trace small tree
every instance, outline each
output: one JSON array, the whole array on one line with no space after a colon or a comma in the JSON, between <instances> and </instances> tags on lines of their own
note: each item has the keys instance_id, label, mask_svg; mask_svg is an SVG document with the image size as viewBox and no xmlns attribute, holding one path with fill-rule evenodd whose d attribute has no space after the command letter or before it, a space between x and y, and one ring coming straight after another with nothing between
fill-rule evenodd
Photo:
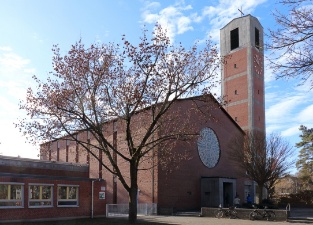
<instances>
[{"instance_id":1,"label":"small tree","mask_svg":"<svg viewBox=\"0 0 313 225\"><path fill-rule=\"evenodd\" d=\"M311 189L309 188L313 186L313 128L309 129L305 126L301 125L299 129L302 133L300 136L302 140L302 141L296 143L296 147L300 148L298 159L296 163L296 166L298 170L298 175L302 182L304 189Z\"/></svg>"},{"instance_id":2,"label":"small tree","mask_svg":"<svg viewBox=\"0 0 313 225\"><path fill-rule=\"evenodd\" d=\"M96 44L86 48L81 41L72 46L67 55L61 57L59 46L54 46L53 51L54 55L53 60L54 71L45 83L34 77L38 85L37 89L28 89L26 101L20 104L20 108L27 111L30 120L23 119L17 125L32 142L44 142L56 140L75 140L80 147L99 159L91 149L101 151L106 158L101 162L103 167L117 177L129 195L129 223L135 223L137 215L138 171L142 162L152 154L161 155L168 155L177 141L187 141L197 133L192 127L189 121L191 113L196 107L182 110L186 113L183 120L178 121L177 111L172 107L180 98L209 93L217 83L216 79L219 63L217 51L209 40L200 51L196 43L190 50L186 50L181 44L176 47L170 44L170 40L160 26L156 25L150 42L145 30L138 46L133 45L123 36L123 44ZM104 134L105 123L112 120L119 121L120 125L119 129L123 129L123 142L126 147L118 148ZM78 138L76 134L80 132L89 132L93 139L92 143ZM124 175L116 158L120 158L129 168L128 173Z\"/></svg>"},{"instance_id":3,"label":"small tree","mask_svg":"<svg viewBox=\"0 0 313 225\"><path fill-rule=\"evenodd\" d=\"M302 80L301 84L302 84L308 81L313 89L313 14L312 1L308 0L280 0L279 2L288 8L288 15L276 10L273 14L278 25L277 29L270 29L269 35L270 39L270 42L267 47L273 51L272 57L270 57L271 65L274 70L274 72L278 78L287 78L296 77Z\"/></svg>"},{"instance_id":4,"label":"small tree","mask_svg":"<svg viewBox=\"0 0 313 225\"><path fill-rule=\"evenodd\" d=\"M244 137L234 137L231 145L229 146L231 150L229 154L230 159L231 159L241 175L254 181L258 184L259 201L263 201L263 189L264 187L271 191L275 183L278 179L286 174L292 163L289 158L292 154L292 147L278 135L271 134L267 139L263 133L255 131L248 131Z\"/></svg>"}]
</instances>

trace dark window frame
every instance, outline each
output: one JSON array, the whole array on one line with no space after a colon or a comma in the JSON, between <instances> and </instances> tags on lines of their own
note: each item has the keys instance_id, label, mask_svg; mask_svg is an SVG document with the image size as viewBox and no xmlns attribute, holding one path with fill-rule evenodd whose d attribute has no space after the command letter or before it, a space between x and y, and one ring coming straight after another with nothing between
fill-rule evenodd
<instances>
[{"instance_id":1,"label":"dark window frame","mask_svg":"<svg viewBox=\"0 0 313 225\"><path fill-rule=\"evenodd\" d=\"M57 207L79 207L79 185L73 185L63 184L59 184L57 190ZM73 193L72 192L71 194L72 190L76 190Z\"/></svg>"},{"instance_id":2,"label":"dark window frame","mask_svg":"<svg viewBox=\"0 0 313 225\"><path fill-rule=\"evenodd\" d=\"M258 30L255 26L255 47L258 49L260 49L260 37L259 28Z\"/></svg>"},{"instance_id":3,"label":"dark window frame","mask_svg":"<svg viewBox=\"0 0 313 225\"><path fill-rule=\"evenodd\" d=\"M230 31L230 44L231 50L233 50L239 47L239 28L236 28Z\"/></svg>"}]
</instances>

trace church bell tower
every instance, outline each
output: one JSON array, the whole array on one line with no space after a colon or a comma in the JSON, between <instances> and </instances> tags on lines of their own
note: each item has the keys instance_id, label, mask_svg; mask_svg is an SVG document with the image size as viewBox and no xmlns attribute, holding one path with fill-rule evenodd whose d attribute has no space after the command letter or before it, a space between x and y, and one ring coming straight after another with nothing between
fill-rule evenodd
<instances>
[{"instance_id":1,"label":"church bell tower","mask_svg":"<svg viewBox=\"0 0 313 225\"><path fill-rule=\"evenodd\" d=\"M258 19L250 15L246 15L238 18L235 18L220 30L220 47L221 55L224 60L222 67L222 94L227 102L225 109L244 131L256 131L265 132L265 108L264 85L264 59L263 36L263 28Z\"/></svg>"}]
</instances>

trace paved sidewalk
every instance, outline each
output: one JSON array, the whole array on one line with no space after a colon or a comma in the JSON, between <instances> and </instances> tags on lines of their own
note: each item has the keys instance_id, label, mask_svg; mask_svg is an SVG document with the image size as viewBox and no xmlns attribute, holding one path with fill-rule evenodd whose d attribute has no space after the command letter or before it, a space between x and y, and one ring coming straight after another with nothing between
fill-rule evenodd
<instances>
[{"instance_id":1,"label":"paved sidewalk","mask_svg":"<svg viewBox=\"0 0 313 225\"><path fill-rule=\"evenodd\" d=\"M238 219L229 219L223 218L219 219L210 217L181 216L180 216L139 216L137 225L296 225L313 224L313 223L307 222L303 223L299 222L292 222L292 223L284 221L263 221L265 220L254 221ZM124 225L128 224L127 218L96 218L94 219L88 219L66 220L45 221L39 222L24 222L8 223L4 223L0 220L0 224L13 225Z\"/></svg>"},{"instance_id":2,"label":"paved sidewalk","mask_svg":"<svg viewBox=\"0 0 313 225\"><path fill-rule=\"evenodd\" d=\"M161 224L165 225L169 224L174 225L210 225L208 224L217 225L286 225L290 224L295 225L303 225L304 223L299 222L295 222L291 223L284 221L265 221L263 220L255 221L236 219L227 219L222 218L220 219L208 217L195 217L173 216L148 216L146 217L139 217L139 220L148 222L152 222Z\"/></svg>"},{"instance_id":3,"label":"paved sidewalk","mask_svg":"<svg viewBox=\"0 0 313 225\"><path fill-rule=\"evenodd\" d=\"M290 222L284 221L268 221L262 220L254 221L238 219L229 219L223 218L219 219L210 217L184 216L138 216L138 224L141 225L298 225L311 224L313 225L313 209L291 209L291 216L295 218L301 218L312 219L308 221L294 221ZM13 225L124 225L128 224L127 221L127 217L123 218L102 218L88 219L66 220L61 220L37 222L28 222L6 223L0 220L0 224Z\"/></svg>"}]
</instances>

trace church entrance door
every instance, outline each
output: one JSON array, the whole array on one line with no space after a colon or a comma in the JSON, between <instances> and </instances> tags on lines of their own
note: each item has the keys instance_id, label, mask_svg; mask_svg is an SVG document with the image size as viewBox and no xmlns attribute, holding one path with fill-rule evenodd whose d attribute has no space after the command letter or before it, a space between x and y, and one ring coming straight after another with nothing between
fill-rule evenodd
<instances>
[{"instance_id":1,"label":"church entrance door","mask_svg":"<svg viewBox=\"0 0 313 225\"><path fill-rule=\"evenodd\" d=\"M227 182L223 182L223 207L228 207L232 206L232 199L234 198L233 191L233 183Z\"/></svg>"},{"instance_id":2,"label":"church entrance door","mask_svg":"<svg viewBox=\"0 0 313 225\"><path fill-rule=\"evenodd\" d=\"M232 206L233 203L234 193L236 193L236 179L232 178L210 177L202 177L201 180L201 207L217 207L220 205L224 206L222 207L227 207Z\"/></svg>"}]
</instances>

